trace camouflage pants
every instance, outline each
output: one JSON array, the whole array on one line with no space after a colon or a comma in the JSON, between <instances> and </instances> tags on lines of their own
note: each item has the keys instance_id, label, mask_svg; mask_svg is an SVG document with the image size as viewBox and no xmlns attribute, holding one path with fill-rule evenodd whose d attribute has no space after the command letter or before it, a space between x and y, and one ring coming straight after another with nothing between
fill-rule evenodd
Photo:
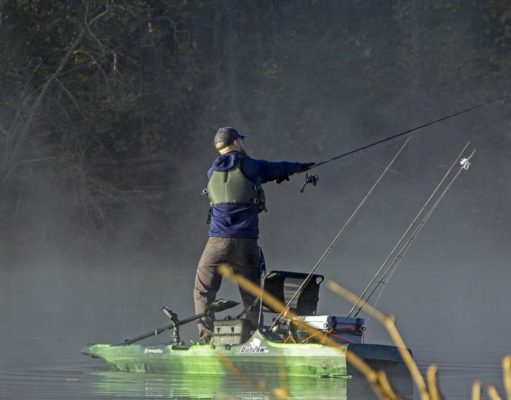
<instances>
[{"instance_id":1,"label":"camouflage pants","mask_svg":"<svg viewBox=\"0 0 511 400\"><path fill-rule=\"evenodd\" d=\"M218 265L226 264L232 268L234 272L258 284L260 282L262 259L257 240L253 239L210 237L206 245L198 265L195 279L194 296L195 310L196 314L203 313L206 309L215 299L223 278L218 271ZM201 339L212 335L214 317L206 316L197 321ZM254 303L255 297L241 288L239 288L244 308L250 307ZM258 322L259 304L247 311L246 317L256 327Z\"/></svg>"}]
</instances>

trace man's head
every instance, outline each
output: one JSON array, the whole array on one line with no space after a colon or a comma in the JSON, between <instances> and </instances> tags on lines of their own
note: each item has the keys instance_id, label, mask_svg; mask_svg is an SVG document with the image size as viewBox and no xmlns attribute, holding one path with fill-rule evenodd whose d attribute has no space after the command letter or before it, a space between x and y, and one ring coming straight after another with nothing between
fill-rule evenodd
<instances>
[{"instance_id":1,"label":"man's head","mask_svg":"<svg viewBox=\"0 0 511 400\"><path fill-rule=\"evenodd\" d=\"M219 151L220 154L224 154L232 151L236 151L245 152L245 147L244 149L243 142L244 136L240 134L237 130L231 127L222 127L216 132L214 139L215 148Z\"/></svg>"}]
</instances>

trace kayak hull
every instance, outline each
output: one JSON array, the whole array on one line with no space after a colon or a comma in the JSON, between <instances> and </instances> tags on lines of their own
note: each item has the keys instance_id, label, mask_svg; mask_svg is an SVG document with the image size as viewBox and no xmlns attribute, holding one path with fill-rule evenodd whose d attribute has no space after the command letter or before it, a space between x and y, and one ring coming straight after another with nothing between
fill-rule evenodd
<instances>
[{"instance_id":1,"label":"kayak hull","mask_svg":"<svg viewBox=\"0 0 511 400\"><path fill-rule=\"evenodd\" d=\"M340 345L336 348L314 343L282 343L271 341L257 330L246 343L237 345L207 345L195 344L188 347L168 345L140 345L136 344L126 345L96 344L85 347L83 353L103 360L114 369L129 372L147 372L162 373L166 372L207 375L244 374L256 375L279 374L284 373L288 376L339 377L348 377L351 373L348 369L345 353L349 347L354 346L353 350L367 361L392 365L402 363L396 348L392 346L376 345Z\"/></svg>"}]
</instances>

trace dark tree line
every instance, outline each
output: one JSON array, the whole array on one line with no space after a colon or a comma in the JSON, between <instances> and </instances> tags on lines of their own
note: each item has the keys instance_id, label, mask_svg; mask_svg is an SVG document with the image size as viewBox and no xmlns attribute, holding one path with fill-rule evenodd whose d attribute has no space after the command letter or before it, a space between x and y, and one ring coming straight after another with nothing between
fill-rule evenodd
<instances>
[{"instance_id":1,"label":"dark tree line","mask_svg":"<svg viewBox=\"0 0 511 400\"><path fill-rule=\"evenodd\" d=\"M29 233L53 222L90 233L111 232L130 208L150 208L164 221L183 211L183 199L196 188L184 178L203 173L203 166L182 160L208 159L212 132L220 125L238 124L258 133L275 151L290 143L306 141L312 152L326 152L332 136L324 121L349 129L358 113L386 99L380 113L367 113L364 123L369 126L381 124L383 113L390 120L406 121L418 108L425 112L437 109L438 104L465 104L471 90L478 87L478 96L499 95L509 82L511 30L511 7L508 0L403 1L381 2L317 1L151 0L102 1L0 0L0 194L0 228L4 236L16 231ZM279 132L279 141L274 140L274 132Z\"/></svg>"}]
</instances>

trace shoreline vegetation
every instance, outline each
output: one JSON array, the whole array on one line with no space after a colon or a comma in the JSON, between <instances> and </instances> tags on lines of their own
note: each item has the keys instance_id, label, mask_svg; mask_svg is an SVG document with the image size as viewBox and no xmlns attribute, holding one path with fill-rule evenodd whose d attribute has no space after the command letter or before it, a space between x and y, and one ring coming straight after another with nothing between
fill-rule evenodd
<instances>
[{"instance_id":1,"label":"shoreline vegetation","mask_svg":"<svg viewBox=\"0 0 511 400\"><path fill-rule=\"evenodd\" d=\"M370 304L364 301L362 309L365 313L372 317L386 329L392 341L399 351L403 360L410 374L421 400L447 400L440 391L438 379L438 367L434 363L429 366L424 377L399 331L395 322L395 316L391 314L386 315ZM379 400L398 400L402 398L389 381L384 371L378 371L372 368L363 360L351 351L347 350L332 339L326 336L323 345L334 347L345 352L347 361L353 365L358 371L362 373L370 385ZM264 303L281 312L285 311L286 305L250 281L236 274L227 265L220 266L220 272L227 278L255 296L262 297ZM493 384L487 385L486 392L490 400L511 400L511 355L505 355L502 361L503 376L505 392L505 396L501 395ZM359 297L337 283L332 281L327 281L326 285L330 291L353 304L360 304L361 299ZM255 382L243 374L228 359L221 359L225 367L234 375L256 389L261 390L266 390L264 382ZM482 400L484 396L484 387L478 378L473 382L471 400ZM273 395L278 399L292 399L285 385L273 390ZM295 319L295 323L311 335L316 335L320 332L299 319ZM292 319L297 316L288 309L284 314L286 318ZM285 383L285 376L281 376L281 381Z\"/></svg>"},{"instance_id":2,"label":"shoreline vegetation","mask_svg":"<svg viewBox=\"0 0 511 400\"><path fill-rule=\"evenodd\" d=\"M193 202L197 188L187 180L191 169L182 167L180 160L191 158L206 165L209 161L211 130L226 122L243 126L252 134L260 135L260 143L270 142L275 131L281 139L267 148L269 156L276 157L293 142L303 143L313 131L315 138L305 151L294 146L296 156L325 155L335 143L350 144L355 137L352 133L332 137L332 126L338 132L358 132L357 143L366 143L374 138L374 132L426 120L448 108L474 103L474 98L494 98L509 86L511 31L511 13L506 0L476 1L397 2L392 6L384 2L250 2L231 7L223 1L192 1L152 2L147 0L66 2L22 1L0 1L0 58L6 64L0 77L0 189L5 199L0 205L0 233L6 240L19 241L36 236L47 246L67 241L70 233L101 243L123 228L155 242L164 242L168 225L183 216L182 198ZM147 224L133 221L133 209L144 211ZM484 137L501 147L501 138ZM43 223L45 214L55 223ZM186 218L195 218L191 210Z\"/></svg>"}]
</instances>

